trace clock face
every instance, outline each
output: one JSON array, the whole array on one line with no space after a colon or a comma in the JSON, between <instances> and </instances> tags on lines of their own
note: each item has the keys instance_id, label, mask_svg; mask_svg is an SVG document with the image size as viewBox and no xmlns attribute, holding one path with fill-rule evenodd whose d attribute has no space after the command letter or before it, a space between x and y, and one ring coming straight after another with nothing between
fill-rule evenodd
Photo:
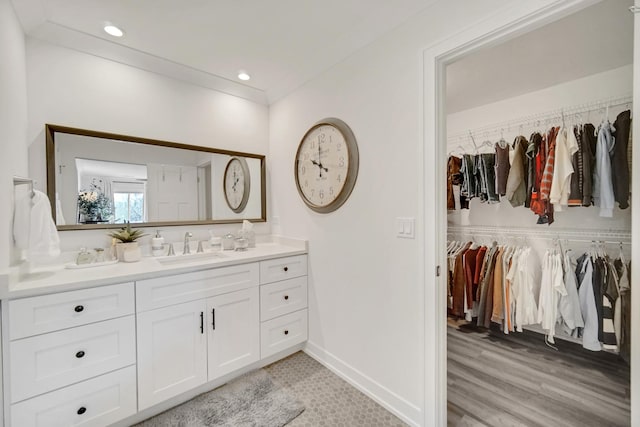
<instances>
[{"instance_id":1,"label":"clock face","mask_svg":"<svg viewBox=\"0 0 640 427\"><path fill-rule=\"evenodd\" d=\"M304 136L299 146L296 158L295 176L299 192L307 205L312 209L322 213L330 212L340 206L348 197L355 182L355 174L357 174L357 147L353 135L348 127L342 122L335 119L327 119L312 127Z\"/></svg>"},{"instance_id":2,"label":"clock face","mask_svg":"<svg viewBox=\"0 0 640 427\"><path fill-rule=\"evenodd\" d=\"M236 213L242 212L244 209L248 200L250 179L247 165L244 159L234 157L227 164L224 175L224 188L225 196L228 206Z\"/></svg>"}]
</instances>

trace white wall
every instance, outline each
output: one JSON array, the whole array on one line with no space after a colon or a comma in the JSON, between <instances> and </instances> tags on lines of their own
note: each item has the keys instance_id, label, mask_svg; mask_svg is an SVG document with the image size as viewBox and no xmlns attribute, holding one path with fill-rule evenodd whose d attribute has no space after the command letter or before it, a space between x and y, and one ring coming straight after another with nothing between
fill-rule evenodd
<instances>
[{"instance_id":1,"label":"white wall","mask_svg":"<svg viewBox=\"0 0 640 427\"><path fill-rule=\"evenodd\" d=\"M448 152L460 152L459 145L466 149L466 153L473 153L474 149L467 135L468 131L499 123L534 115L615 98L630 97L632 93L633 66L629 65L567 82L534 92L452 114L447 116L447 130L449 134L457 136L448 139ZM537 217L530 209L522 207L513 208L505 198L498 204L481 203L477 198L471 201L470 209L449 211L447 220L450 225L467 225L541 228L536 224ZM620 210L616 205L613 217L603 218L599 216L599 209L593 206L568 208L561 212L555 212L553 228L569 229L578 227L582 229L620 230L631 231L631 209ZM560 125L560 119L555 119L548 122L544 119L539 126L535 120L522 126L504 127L504 138L510 143L517 136L521 134L527 137L534 131L543 131L551 126ZM476 144L481 144L484 140L498 141L502 127L498 127L495 131L485 133L481 132L475 135ZM583 121L592 123L597 127L605 113L597 110L590 113L583 113L581 117ZM620 112L629 109L629 104L610 107L608 116L612 123ZM571 124L576 118L572 115L567 115L566 121ZM480 152L492 152L491 147L481 147Z\"/></svg>"},{"instance_id":2,"label":"white wall","mask_svg":"<svg viewBox=\"0 0 640 427\"><path fill-rule=\"evenodd\" d=\"M273 198L273 215L278 218L282 234L310 239L310 334L308 350L361 384L406 420L416 424L421 421L423 361L423 315L435 311L435 301L427 307L422 304L425 286L421 278L425 260L421 256L422 237L421 206L423 196L430 203L433 189L422 185L422 53L428 46L455 35L468 26L487 19L503 6L512 7L518 2L495 1L453 2L439 1L403 26L363 49L271 107L270 170ZM311 212L300 199L295 187L292 171L296 148L306 130L316 121L329 116L338 117L346 121L355 133L360 149L360 172L351 198L336 212L324 215ZM417 240L395 238L395 217L417 217ZM433 425L431 408L425 416L425 425ZM432 349L437 345L435 340L426 343L425 348ZM491 28L498 28L506 22L497 20ZM529 10L541 7L550 2L539 2ZM433 222L426 225L433 230Z\"/></svg>"},{"instance_id":3,"label":"white wall","mask_svg":"<svg viewBox=\"0 0 640 427\"><path fill-rule=\"evenodd\" d=\"M46 43L32 38L27 38L26 46L27 78L29 107L27 139L29 143L29 150L35 157L44 150L44 125L48 123L231 150L264 154L268 151L269 107L236 97L175 80L115 62ZM108 244L105 231L65 231L60 233L62 250L76 250L81 246L91 247ZM167 240L179 240L186 230L194 232L195 239L208 239L207 228L218 228L221 233L236 229L236 226L208 226L164 227ZM268 224L259 224L257 232L269 232ZM41 173L40 168L30 165L34 173Z\"/></svg>"},{"instance_id":4,"label":"white wall","mask_svg":"<svg viewBox=\"0 0 640 427\"><path fill-rule=\"evenodd\" d=\"M10 263L10 252L12 238L11 225L13 212L11 203L5 202L13 199L14 191L12 181L12 175L28 176L26 151L27 131L27 97L25 59L25 40L23 32L13 8L9 0L0 0L0 128L1 132L0 145L2 152L0 156L0 198L5 201L0 206L0 269L7 267ZM22 185L16 194L24 190Z\"/></svg>"}]
</instances>

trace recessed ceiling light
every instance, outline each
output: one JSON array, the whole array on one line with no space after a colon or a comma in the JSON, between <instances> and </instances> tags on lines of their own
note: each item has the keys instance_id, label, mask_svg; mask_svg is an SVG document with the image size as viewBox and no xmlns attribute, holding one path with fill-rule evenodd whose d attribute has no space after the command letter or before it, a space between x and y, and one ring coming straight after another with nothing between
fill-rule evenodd
<instances>
[{"instance_id":1,"label":"recessed ceiling light","mask_svg":"<svg viewBox=\"0 0 640 427\"><path fill-rule=\"evenodd\" d=\"M115 37L122 37L124 33L121 29L116 26L112 24L106 24L104 27L104 31L108 34Z\"/></svg>"},{"instance_id":2,"label":"recessed ceiling light","mask_svg":"<svg viewBox=\"0 0 640 427\"><path fill-rule=\"evenodd\" d=\"M250 76L247 72L243 71L239 71L238 76L239 79L245 81L250 80L251 77Z\"/></svg>"}]
</instances>

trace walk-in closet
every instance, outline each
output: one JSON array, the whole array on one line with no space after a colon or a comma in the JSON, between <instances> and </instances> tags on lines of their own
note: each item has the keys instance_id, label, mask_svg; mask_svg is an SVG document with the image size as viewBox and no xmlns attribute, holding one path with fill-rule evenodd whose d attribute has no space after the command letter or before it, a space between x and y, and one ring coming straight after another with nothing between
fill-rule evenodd
<instances>
[{"instance_id":1,"label":"walk-in closet","mask_svg":"<svg viewBox=\"0 0 640 427\"><path fill-rule=\"evenodd\" d=\"M632 1L606 0L496 45L476 50L447 67L446 119L447 131L447 248L447 359L448 425L527 426L630 426L631 278L631 213L633 89L633 14L629 11Z\"/></svg>"}]
</instances>

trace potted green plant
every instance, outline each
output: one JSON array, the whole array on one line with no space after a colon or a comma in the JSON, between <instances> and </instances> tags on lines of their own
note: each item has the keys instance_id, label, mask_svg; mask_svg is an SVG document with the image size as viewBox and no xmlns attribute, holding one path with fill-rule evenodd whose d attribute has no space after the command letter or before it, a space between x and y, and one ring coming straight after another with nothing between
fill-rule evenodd
<instances>
[{"instance_id":1,"label":"potted green plant","mask_svg":"<svg viewBox=\"0 0 640 427\"><path fill-rule=\"evenodd\" d=\"M116 244L116 252L119 261L130 262L135 262L141 260L141 252L137 240L142 237L148 235L139 229L132 229L129 222L126 222L126 226L115 232L108 233L109 236L119 241Z\"/></svg>"}]
</instances>

